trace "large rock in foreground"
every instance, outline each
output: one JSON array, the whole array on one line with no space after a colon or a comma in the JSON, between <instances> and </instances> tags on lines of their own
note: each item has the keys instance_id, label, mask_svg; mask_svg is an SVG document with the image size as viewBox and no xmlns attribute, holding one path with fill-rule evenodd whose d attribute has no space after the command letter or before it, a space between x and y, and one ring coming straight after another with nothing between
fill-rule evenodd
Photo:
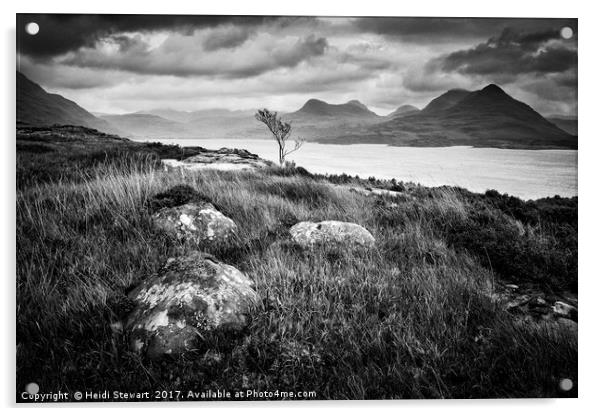
<instances>
[{"instance_id":1,"label":"large rock in foreground","mask_svg":"<svg viewBox=\"0 0 602 416\"><path fill-rule=\"evenodd\" d=\"M197 243L225 242L236 234L237 227L233 220L227 217L220 212L210 203L191 203L179 206L168 208L164 208L153 214L152 218L156 226L168 232L174 232L179 239L191 240Z\"/></svg>"},{"instance_id":2,"label":"large rock in foreground","mask_svg":"<svg viewBox=\"0 0 602 416\"><path fill-rule=\"evenodd\" d=\"M199 335L218 330L238 331L247 325L249 312L258 299L253 283L247 276L232 266L221 263L208 254L195 252L184 257L169 260L156 276L146 281L132 291L129 295L136 305L126 321L126 330L129 334L131 348L137 352L145 352L149 358L154 359L165 355L182 353L198 347Z\"/></svg>"},{"instance_id":3,"label":"large rock in foreground","mask_svg":"<svg viewBox=\"0 0 602 416\"><path fill-rule=\"evenodd\" d=\"M318 223L312 222L301 222L295 225L290 229L290 233L294 242L304 247L310 247L319 244L330 245L334 244L351 245L356 245L366 247L371 247L375 245L375 240L371 233L358 224L338 221L323 221Z\"/></svg>"}]
</instances>

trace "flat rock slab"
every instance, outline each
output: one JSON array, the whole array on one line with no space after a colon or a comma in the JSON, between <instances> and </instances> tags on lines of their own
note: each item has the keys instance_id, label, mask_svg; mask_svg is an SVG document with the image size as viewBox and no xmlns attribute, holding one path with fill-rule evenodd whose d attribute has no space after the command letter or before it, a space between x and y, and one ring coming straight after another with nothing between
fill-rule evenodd
<instances>
[{"instance_id":1,"label":"flat rock slab","mask_svg":"<svg viewBox=\"0 0 602 416\"><path fill-rule=\"evenodd\" d=\"M405 196L404 193L385 189L377 188L362 188L352 187L348 189L352 192L358 193L367 196L372 195L394 197L392 198Z\"/></svg>"},{"instance_id":2,"label":"flat rock slab","mask_svg":"<svg viewBox=\"0 0 602 416\"><path fill-rule=\"evenodd\" d=\"M246 326L251 308L257 303L258 298L252 280L234 267L217 261L210 255L198 251L186 256L169 260L158 273L133 290L129 295L136 305L126 321L125 328L130 337L130 345L133 351L145 354L152 359L171 354L179 354L198 347L199 336L218 330L238 331Z\"/></svg>"},{"instance_id":3,"label":"flat rock slab","mask_svg":"<svg viewBox=\"0 0 602 416\"><path fill-rule=\"evenodd\" d=\"M375 240L371 233L363 227L355 223L336 221L323 221L321 222L301 222L293 226L289 231L294 242L304 247L310 247L318 244L333 245L331 244L354 245L366 247L374 247Z\"/></svg>"},{"instance_id":4,"label":"flat rock slab","mask_svg":"<svg viewBox=\"0 0 602 416\"><path fill-rule=\"evenodd\" d=\"M233 220L225 216L210 203L202 202L204 203L191 203L179 206L168 208L164 208L156 212L152 217L155 226L168 232L172 232L176 234L178 238L192 241L198 243L223 242L228 240L236 234L237 227Z\"/></svg>"},{"instance_id":5,"label":"flat rock slab","mask_svg":"<svg viewBox=\"0 0 602 416\"><path fill-rule=\"evenodd\" d=\"M195 171L200 170L209 170L232 171L250 170L252 171L268 167L271 163L245 150L224 148L217 150L206 150L199 154L182 160L170 159L165 159L161 161L165 167L178 168Z\"/></svg>"}]
</instances>

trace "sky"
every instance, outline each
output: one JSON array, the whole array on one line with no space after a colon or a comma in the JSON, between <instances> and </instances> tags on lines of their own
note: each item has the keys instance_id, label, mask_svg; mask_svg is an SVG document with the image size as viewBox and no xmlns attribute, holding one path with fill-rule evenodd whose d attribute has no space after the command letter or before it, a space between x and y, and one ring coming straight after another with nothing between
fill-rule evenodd
<instances>
[{"instance_id":1,"label":"sky","mask_svg":"<svg viewBox=\"0 0 602 416\"><path fill-rule=\"evenodd\" d=\"M494 82L515 98L525 102L544 115L556 114L573 115L577 114L577 48L578 28L576 19L432 18L392 17L338 17L162 15L49 15L20 14L17 18L17 69L50 92L61 94L93 112L123 113L162 108L190 111L213 108L242 109L268 108L280 111L295 111L312 97L336 104L358 99L378 114L384 115L403 105L410 104L422 108L433 98L452 88L475 90ZM38 24L39 32L33 36L24 29L30 21Z\"/></svg>"}]
</instances>

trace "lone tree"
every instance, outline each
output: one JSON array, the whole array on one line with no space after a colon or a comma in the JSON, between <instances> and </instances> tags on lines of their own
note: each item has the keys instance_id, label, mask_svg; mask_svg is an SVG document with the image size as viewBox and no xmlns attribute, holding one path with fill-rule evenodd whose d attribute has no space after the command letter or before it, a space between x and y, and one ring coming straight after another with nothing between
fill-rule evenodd
<instances>
[{"instance_id":1,"label":"lone tree","mask_svg":"<svg viewBox=\"0 0 602 416\"><path fill-rule=\"evenodd\" d=\"M277 112L271 112L267 109L262 110L258 110L255 116L257 120L265 124L273 135L279 146L279 160L281 167L285 162L285 157L290 154L300 149L304 142L304 139L298 137L294 142L294 146L287 150L287 141L289 141L292 128L291 124L286 122L282 121Z\"/></svg>"}]
</instances>

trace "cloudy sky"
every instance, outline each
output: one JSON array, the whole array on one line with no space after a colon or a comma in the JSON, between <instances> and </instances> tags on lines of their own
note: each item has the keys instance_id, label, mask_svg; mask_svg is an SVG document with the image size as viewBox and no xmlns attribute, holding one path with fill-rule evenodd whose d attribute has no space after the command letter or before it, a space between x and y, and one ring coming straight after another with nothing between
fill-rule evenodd
<instances>
[{"instance_id":1,"label":"cloudy sky","mask_svg":"<svg viewBox=\"0 0 602 416\"><path fill-rule=\"evenodd\" d=\"M380 114L385 114L403 104L425 105L433 98L451 88L478 89L495 82L516 98L526 102L544 114L575 114L577 110L577 21L573 19L324 18L318 17L104 15L18 15L18 69L48 90L74 100L90 111L120 113L159 108L190 110L213 108L246 109L266 107L284 111L296 111L308 98L318 98L335 104L358 99ZM29 21L38 23L40 29L37 35L28 35L24 28ZM567 38L566 27L572 28L573 36Z\"/></svg>"}]
</instances>

